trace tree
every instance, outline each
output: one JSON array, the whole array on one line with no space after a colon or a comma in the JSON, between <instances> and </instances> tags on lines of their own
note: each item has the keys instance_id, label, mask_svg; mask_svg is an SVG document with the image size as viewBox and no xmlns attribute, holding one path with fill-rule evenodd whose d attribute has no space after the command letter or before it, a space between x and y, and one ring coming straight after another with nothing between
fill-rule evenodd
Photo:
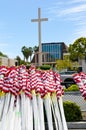
<instances>
[{"instance_id":1,"label":"tree","mask_svg":"<svg viewBox=\"0 0 86 130\"><path fill-rule=\"evenodd\" d=\"M79 66L78 62L72 62L69 58L68 56L65 56L63 60L57 60L56 63L56 68L58 71L62 71L62 70L66 69L69 70L67 69L72 70L77 70Z\"/></svg>"},{"instance_id":2,"label":"tree","mask_svg":"<svg viewBox=\"0 0 86 130\"><path fill-rule=\"evenodd\" d=\"M34 52L38 51L38 46L34 46L33 49Z\"/></svg>"},{"instance_id":3,"label":"tree","mask_svg":"<svg viewBox=\"0 0 86 130\"><path fill-rule=\"evenodd\" d=\"M56 69L60 71L64 70L65 69L72 68L72 64L70 60L57 60L56 63Z\"/></svg>"},{"instance_id":4,"label":"tree","mask_svg":"<svg viewBox=\"0 0 86 130\"><path fill-rule=\"evenodd\" d=\"M4 54L1 52L0 51L0 56L7 57L8 57L8 56Z\"/></svg>"},{"instance_id":5,"label":"tree","mask_svg":"<svg viewBox=\"0 0 86 130\"><path fill-rule=\"evenodd\" d=\"M31 54L31 53L30 49L25 46L23 46L21 50L21 53L22 51L24 58L24 62L26 58L27 63L28 61L28 59Z\"/></svg>"},{"instance_id":6,"label":"tree","mask_svg":"<svg viewBox=\"0 0 86 130\"><path fill-rule=\"evenodd\" d=\"M25 60L25 51L26 47L24 45L21 49L21 53L22 51L24 58L24 62Z\"/></svg>"},{"instance_id":7,"label":"tree","mask_svg":"<svg viewBox=\"0 0 86 130\"><path fill-rule=\"evenodd\" d=\"M79 38L76 40L75 41L73 44L70 44L68 50L70 54L70 58L71 60L75 60L82 59L84 57L86 57L86 38L84 37L80 37L82 38Z\"/></svg>"},{"instance_id":8,"label":"tree","mask_svg":"<svg viewBox=\"0 0 86 130\"><path fill-rule=\"evenodd\" d=\"M31 63L31 57L33 53L33 48L31 47L29 47L29 51L30 61Z\"/></svg>"},{"instance_id":9,"label":"tree","mask_svg":"<svg viewBox=\"0 0 86 130\"><path fill-rule=\"evenodd\" d=\"M18 65L20 65L21 60L22 59L18 56L17 55L15 59L18 61Z\"/></svg>"}]
</instances>

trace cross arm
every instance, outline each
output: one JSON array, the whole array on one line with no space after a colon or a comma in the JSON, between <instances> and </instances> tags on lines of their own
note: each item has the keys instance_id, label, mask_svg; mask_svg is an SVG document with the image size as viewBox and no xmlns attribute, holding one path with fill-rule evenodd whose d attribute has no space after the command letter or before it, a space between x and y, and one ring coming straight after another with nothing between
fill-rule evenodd
<instances>
[{"instance_id":1,"label":"cross arm","mask_svg":"<svg viewBox=\"0 0 86 130\"><path fill-rule=\"evenodd\" d=\"M40 19L32 19L31 22L35 22L44 21L48 21L48 18L42 18Z\"/></svg>"}]
</instances>

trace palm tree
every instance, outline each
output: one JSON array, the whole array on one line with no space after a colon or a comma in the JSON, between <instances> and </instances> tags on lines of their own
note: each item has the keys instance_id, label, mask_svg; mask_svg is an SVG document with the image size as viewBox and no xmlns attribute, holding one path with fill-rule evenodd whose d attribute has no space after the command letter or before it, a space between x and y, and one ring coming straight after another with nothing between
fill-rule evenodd
<instances>
[{"instance_id":1,"label":"palm tree","mask_svg":"<svg viewBox=\"0 0 86 130\"><path fill-rule=\"evenodd\" d=\"M37 53L39 48L37 47L39 46L34 46L33 49L33 55L34 53L33 62L34 60L36 64L37 62L38 57L37 59L38 55Z\"/></svg>"},{"instance_id":2,"label":"palm tree","mask_svg":"<svg viewBox=\"0 0 86 130\"><path fill-rule=\"evenodd\" d=\"M31 61L31 57L34 51L34 54L38 49L38 47L36 46L32 47L34 48L30 47L23 46L21 50L22 53L24 57L24 62L26 58L27 63L28 61L29 56L30 58L30 63Z\"/></svg>"},{"instance_id":3,"label":"palm tree","mask_svg":"<svg viewBox=\"0 0 86 130\"><path fill-rule=\"evenodd\" d=\"M25 46L23 46L21 50L21 53L22 51L24 58L24 62L25 60L25 58L28 63L28 59L30 55L30 49Z\"/></svg>"},{"instance_id":4,"label":"palm tree","mask_svg":"<svg viewBox=\"0 0 86 130\"><path fill-rule=\"evenodd\" d=\"M26 47L24 45L21 50L21 53L22 51L24 58L24 62L25 60L25 51Z\"/></svg>"},{"instance_id":5,"label":"palm tree","mask_svg":"<svg viewBox=\"0 0 86 130\"><path fill-rule=\"evenodd\" d=\"M29 47L29 51L30 61L31 63L31 57L33 53L33 48L31 47Z\"/></svg>"},{"instance_id":6,"label":"palm tree","mask_svg":"<svg viewBox=\"0 0 86 130\"><path fill-rule=\"evenodd\" d=\"M34 53L35 52L38 50L38 46L34 46L33 49Z\"/></svg>"}]
</instances>

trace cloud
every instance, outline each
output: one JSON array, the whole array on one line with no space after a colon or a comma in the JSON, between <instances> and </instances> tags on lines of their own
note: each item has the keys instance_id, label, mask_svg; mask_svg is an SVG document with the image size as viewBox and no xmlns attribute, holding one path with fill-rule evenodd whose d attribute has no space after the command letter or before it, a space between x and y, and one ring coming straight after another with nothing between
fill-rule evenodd
<instances>
[{"instance_id":1,"label":"cloud","mask_svg":"<svg viewBox=\"0 0 86 130\"><path fill-rule=\"evenodd\" d=\"M86 28L86 20L82 21L82 20L77 23L75 24L78 26L85 26Z\"/></svg>"},{"instance_id":2,"label":"cloud","mask_svg":"<svg viewBox=\"0 0 86 130\"><path fill-rule=\"evenodd\" d=\"M8 33L4 33L6 32L2 33L4 32L0 32L0 40L3 40L7 39L5 40L14 38L14 34Z\"/></svg>"},{"instance_id":3,"label":"cloud","mask_svg":"<svg viewBox=\"0 0 86 130\"><path fill-rule=\"evenodd\" d=\"M77 13L86 12L86 3L85 5L81 5L74 7L68 8L70 9L65 9L62 11L60 11L62 12L58 14L63 15L68 15Z\"/></svg>"},{"instance_id":4,"label":"cloud","mask_svg":"<svg viewBox=\"0 0 86 130\"><path fill-rule=\"evenodd\" d=\"M74 33L76 35L86 36L86 26L82 26L82 27L77 28Z\"/></svg>"},{"instance_id":5,"label":"cloud","mask_svg":"<svg viewBox=\"0 0 86 130\"><path fill-rule=\"evenodd\" d=\"M57 20L59 21L63 20L62 21L64 20L65 24L67 22L69 22L69 25L75 28L72 29L70 26L70 30L71 29L73 33L72 32L72 36L77 38L78 37L85 36L86 38L86 0L72 0L65 2L64 1L64 0L63 1L54 3L52 6L53 7L48 8L48 13L51 14L51 19L55 21Z\"/></svg>"},{"instance_id":6,"label":"cloud","mask_svg":"<svg viewBox=\"0 0 86 130\"><path fill-rule=\"evenodd\" d=\"M59 19L72 21L76 22L75 21L79 22L80 21L84 21L86 18L86 0L76 0L72 0L72 4L74 2L76 2L80 4L76 4L72 5L70 1L66 3L65 1L65 3L63 2L56 3L56 5L49 8L48 9L48 13L51 14L51 19L55 20ZM82 2L81 4L78 2ZM85 4L83 3L85 1Z\"/></svg>"},{"instance_id":7,"label":"cloud","mask_svg":"<svg viewBox=\"0 0 86 130\"><path fill-rule=\"evenodd\" d=\"M86 0L72 0L68 2L71 4L79 3L86 2Z\"/></svg>"},{"instance_id":8,"label":"cloud","mask_svg":"<svg viewBox=\"0 0 86 130\"><path fill-rule=\"evenodd\" d=\"M80 14L86 12L86 5L86 0L78 0L73 0L71 4L70 0L69 2L59 2L57 3L53 6L49 8L48 7L48 12L52 15L58 17L64 17L65 15L65 17L69 15L75 15ZM77 2L78 4L72 4L73 2ZM78 3L80 2L82 2L82 3ZM84 1L85 1L85 3L83 2Z\"/></svg>"},{"instance_id":9,"label":"cloud","mask_svg":"<svg viewBox=\"0 0 86 130\"><path fill-rule=\"evenodd\" d=\"M80 13L80 14L84 12L86 12L86 4L82 4L82 5L73 6L69 7L62 7L64 8L60 7L62 8L58 7L60 8L52 7L54 8L50 10L50 12L57 16L62 17L69 15L74 15L75 13L75 15Z\"/></svg>"}]
</instances>

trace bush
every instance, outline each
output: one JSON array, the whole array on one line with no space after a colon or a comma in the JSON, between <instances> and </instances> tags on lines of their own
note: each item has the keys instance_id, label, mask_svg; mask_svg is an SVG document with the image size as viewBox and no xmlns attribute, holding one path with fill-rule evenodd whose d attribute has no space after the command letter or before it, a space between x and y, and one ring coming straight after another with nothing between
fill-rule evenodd
<instances>
[{"instance_id":1,"label":"bush","mask_svg":"<svg viewBox=\"0 0 86 130\"><path fill-rule=\"evenodd\" d=\"M48 70L52 67L49 65L43 65L39 67L41 70Z\"/></svg>"},{"instance_id":2,"label":"bush","mask_svg":"<svg viewBox=\"0 0 86 130\"><path fill-rule=\"evenodd\" d=\"M79 87L75 84L73 85L72 85L69 87L64 89L65 92L70 91L79 91Z\"/></svg>"},{"instance_id":3,"label":"bush","mask_svg":"<svg viewBox=\"0 0 86 130\"><path fill-rule=\"evenodd\" d=\"M82 118L82 116L80 108L77 104L69 101L67 101L63 102L65 116L66 117L66 121L80 121Z\"/></svg>"}]
</instances>

